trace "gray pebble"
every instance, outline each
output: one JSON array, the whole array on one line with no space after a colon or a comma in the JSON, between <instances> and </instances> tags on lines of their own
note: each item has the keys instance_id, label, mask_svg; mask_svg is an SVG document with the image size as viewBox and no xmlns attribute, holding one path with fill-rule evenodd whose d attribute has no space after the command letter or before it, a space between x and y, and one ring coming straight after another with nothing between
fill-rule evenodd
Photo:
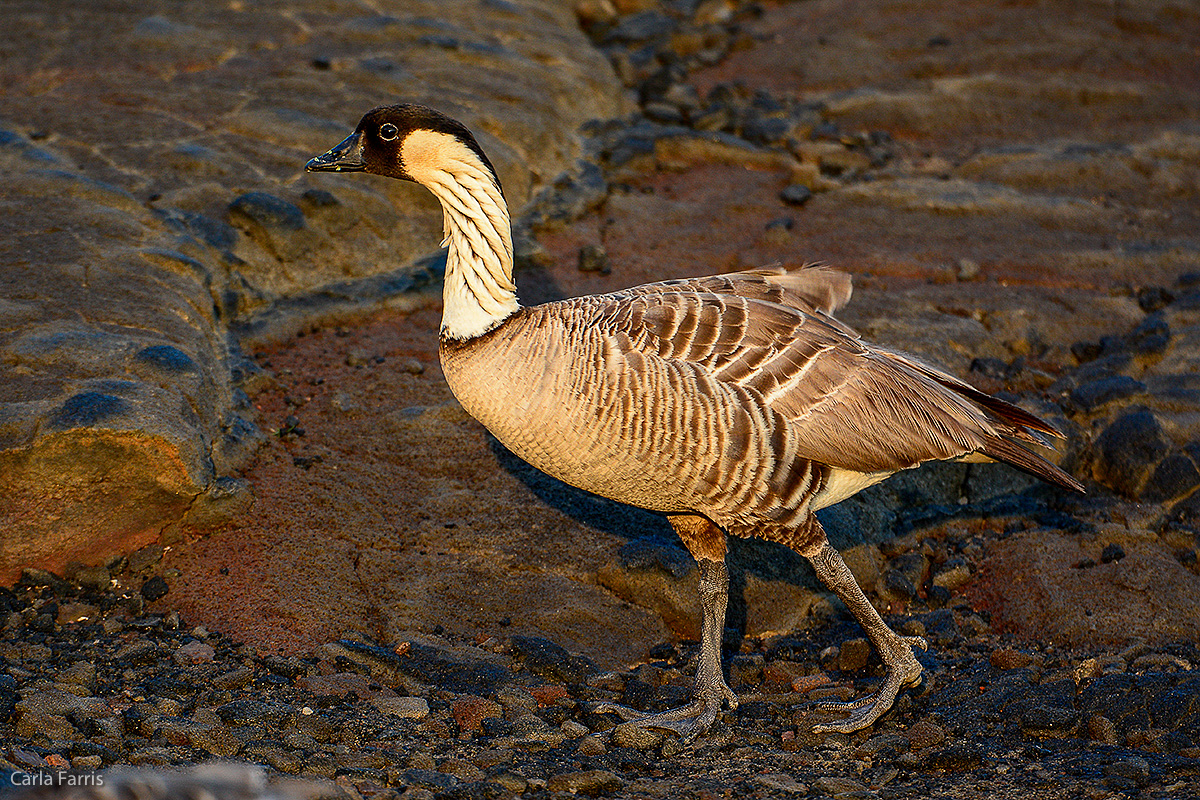
<instances>
[{"instance_id":1,"label":"gray pebble","mask_svg":"<svg viewBox=\"0 0 1200 800\"><path fill-rule=\"evenodd\" d=\"M807 186L797 183L785 187L780 193L780 199L787 204L797 206L802 205L811 199L813 193Z\"/></svg>"}]
</instances>

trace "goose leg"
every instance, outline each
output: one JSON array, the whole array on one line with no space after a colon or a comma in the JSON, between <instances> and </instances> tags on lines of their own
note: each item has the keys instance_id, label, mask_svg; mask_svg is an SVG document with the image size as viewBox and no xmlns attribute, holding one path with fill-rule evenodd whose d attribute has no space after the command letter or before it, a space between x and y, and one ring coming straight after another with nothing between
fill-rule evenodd
<instances>
[{"instance_id":1,"label":"goose leg","mask_svg":"<svg viewBox=\"0 0 1200 800\"><path fill-rule=\"evenodd\" d=\"M595 710L603 712L612 711L639 726L676 731L686 743L709 729L727 700L732 710L738 706L737 697L724 680L721 663L721 646L728 595L728 573L723 560L718 561L707 558L698 558L702 615L701 643L693 702L679 708L656 714L647 714L622 706L605 703L594 706Z\"/></svg>"},{"instance_id":2,"label":"goose leg","mask_svg":"<svg viewBox=\"0 0 1200 800\"><path fill-rule=\"evenodd\" d=\"M824 711L849 712L848 716L838 721L816 725L813 730L819 732L839 732L848 733L868 727L890 709L900 689L918 683L921 679L923 668L914 656L912 646L926 648L926 641L920 637L902 637L892 631L869 602L838 552L826 540L813 555L805 554L821 581L839 597L864 629L869 639L879 652L887 668L885 679L876 693L850 702L827 701L816 703L809 707Z\"/></svg>"},{"instance_id":3,"label":"goose leg","mask_svg":"<svg viewBox=\"0 0 1200 800\"><path fill-rule=\"evenodd\" d=\"M614 712L640 726L666 729L678 732L685 742L710 729L725 702L734 710L738 704L737 697L725 682L722 671L721 648L728 597L728 574L725 563L726 534L708 519L698 515L668 515L668 520L688 550L696 560L699 573L699 594L702 614L701 623L701 644L692 704L651 716L632 709L603 703L597 710Z\"/></svg>"}]
</instances>

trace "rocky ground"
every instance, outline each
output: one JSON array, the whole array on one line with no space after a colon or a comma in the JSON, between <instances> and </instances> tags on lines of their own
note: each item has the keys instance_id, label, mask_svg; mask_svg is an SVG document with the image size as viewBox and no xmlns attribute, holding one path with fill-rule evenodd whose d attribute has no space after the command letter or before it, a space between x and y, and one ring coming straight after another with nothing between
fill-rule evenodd
<instances>
[{"instance_id":1,"label":"rocky ground","mask_svg":"<svg viewBox=\"0 0 1200 800\"><path fill-rule=\"evenodd\" d=\"M853 625L837 618L802 632L730 640L729 680L743 700L737 712L724 715L713 732L685 747L673 736L638 729L589 708L594 701L614 701L650 711L674 706L688 696L693 645L658 642L636 669L608 673L545 638L507 635L502 625L467 639L429 633L390 648L361 636L327 643L304 657L272 655L185 620L177 613L145 614L146 601L164 588L160 578L138 583L132 562L119 575L116 590L101 591L32 571L2 596L6 617L0 652L9 664L0 689L8 783L41 768L83 776L105 767L109 788L180 797L199 784L223 797L257 796L264 776L246 765L262 765L271 775L300 777L275 784L276 796L374 798L637 797L980 797L1081 797L1185 798L1200 792L1200 651L1194 642L1107 650L1011 644L965 603L890 617L893 627L929 637L924 686L902 697L892 715L857 735L811 735L808 727L821 716L804 705L820 698L845 698L877 677L880 665ZM30 797L98 797L90 787L39 788L20 793ZM210 764L197 772L155 772L150 767Z\"/></svg>"},{"instance_id":2,"label":"rocky ground","mask_svg":"<svg viewBox=\"0 0 1200 800\"><path fill-rule=\"evenodd\" d=\"M227 319L243 352L229 396L245 393L239 413L265 434L254 458L214 490L237 500L205 528L186 517L121 555L25 572L3 602L0 769L111 769L109 786L181 796L201 785L231 796L616 797L1187 797L1200 795L1200 538L1200 391L1195 376L1200 344L1200 108L1195 7L1181 2L954 6L824 0L778 4L582 2L577 21L628 92L609 106L638 112L585 125L576 145L584 160L555 180L545 176L573 152L516 181L521 213L518 281L524 303L672 277L822 259L855 274L855 298L842 316L872 339L923 355L1056 421L1068 435L1061 463L1090 484L1087 497L1065 497L1000 466L938 465L896 477L825 513L824 524L872 599L898 630L928 636L927 680L868 732L813 737L807 701L862 692L878 677L878 658L795 555L749 542L735 542L726 657L742 706L690 747L589 711L595 699L663 709L685 698L697 619L694 568L661 520L559 486L509 456L449 397L436 362L437 259L324 288L282 283L264 255L322 240L331 264L387 243L376 231L397 220L360 175L289 190L282 165L270 174L307 222L298 228L251 197L227 212L254 301ZM321 56L307 37L287 40L356 99L373 84L359 76L392 23L329 25L339 36L340 56ZM457 44L431 42L461 59L507 57L457 29ZM171 352L158 351L135 362L195 378ZM355 213L371 220L372 235L332 236ZM505 183L532 146L524 133L511 148ZM309 144L313 155L342 136L325 124ZM212 186L193 213L218 218Z\"/></svg>"}]
</instances>

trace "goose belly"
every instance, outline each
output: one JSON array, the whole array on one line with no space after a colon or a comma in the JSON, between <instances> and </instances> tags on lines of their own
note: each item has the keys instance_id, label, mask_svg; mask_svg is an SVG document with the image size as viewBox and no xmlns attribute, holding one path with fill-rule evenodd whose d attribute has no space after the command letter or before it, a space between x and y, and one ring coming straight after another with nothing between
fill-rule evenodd
<instances>
[{"instance_id":1,"label":"goose belly","mask_svg":"<svg viewBox=\"0 0 1200 800\"><path fill-rule=\"evenodd\" d=\"M582 391L570 375L534 368L492 372L488 381L467 380L452 367L445 370L451 389L466 411L482 423L508 449L533 466L570 485L621 502L665 513L692 510L699 500L694 489L704 459L703 446L683 441L665 426L655 424L635 413L631 422L615 412L612 399L602 391Z\"/></svg>"},{"instance_id":2,"label":"goose belly","mask_svg":"<svg viewBox=\"0 0 1200 800\"><path fill-rule=\"evenodd\" d=\"M536 468L570 485L610 499L662 512L685 511L695 506L696 499L687 488L691 481L684 465L695 460L669 446L649 450L631 446L628 436L613 435L612 422L604 408L591 403L581 403L568 409L556 404L547 403L540 406L532 405L518 418L508 413L502 420L480 408L478 416L468 408L509 450Z\"/></svg>"}]
</instances>

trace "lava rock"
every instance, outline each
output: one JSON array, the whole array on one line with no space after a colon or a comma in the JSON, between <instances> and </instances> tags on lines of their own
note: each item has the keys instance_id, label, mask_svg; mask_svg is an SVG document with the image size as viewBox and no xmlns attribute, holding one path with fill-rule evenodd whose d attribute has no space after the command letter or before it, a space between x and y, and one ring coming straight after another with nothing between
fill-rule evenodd
<instances>
[{"instance_id":1,"label":"lava rock","mask_svg":"<svg viewBox=\"0 0 1200 800\"><path fill-rule=\"evenodd\" d=\"M614 773L606 770L587 770L556 774L547 781L547 788L553 792L564 792L594 796L602 796L618 791L624 787L625 783L621 778Z\"/></svg>"},{"instance_id":2,"label":"lava rock","mask_svg":"<svg viewBox=\"0 0 1200 800\"><path fill-rule=\"evenodd\" d=\"M165 579L160 576L153 576L144 582L140 590L142 595L146 600L151 601L158 600L168 593L169 587Z\"/></svg>"},{"instance_id":3,"label":"lava rock","mask_svg":"<svg viewBox=\"0 0 1200 800\"><path fill-rule=\"evenodd\" d=\"M251 192L240 196L230 203L229 210L231 217L243 221L247 221L262 227L286 230L301 230L305 225L303 211L295 204L266 192Z\"/></svg>"},{"instance_id":4,"label":"lava rock","mask_svg":"<svg viewBox=\"0 0 1200 800\"><path fill-rule=\"evenodd\" d=\"M1146 384L1126 375L1115 375L1096 379L1082 384L1072 391L1070 398L1072 405L1083 411L1092 411L1108 403L1127 399L1145 394L1147 390Z\"/></svg>"},{"instance_id":5,"label":"lava rock","mask_svg":"<svg viewBox=\"0 0 1200 800\"><path fill-rule=\"evenodd\" d=\"M1137 498L1155 468L1171 449L1161 425L1151 411L1141 408L1131 410L1115 420L1101 433L1096 442L1098 459L1093 471L1097 480L1130 497Z\"/></svg>"},{"instance_id":6,"label":"lava rock","mask_svg":"<svg viewBox=\"0 0 1200 800\"><path fill-rule=\"evenodd\" d=\"M799 206L805 204L812 196L812 190L803 184L796 183L785 187L780 193L780 199L785 203L789 205Z\"/></svg>"},{"instance_id":7,"label":"lava rock","mask_svg":"<svg viewBox=\"0 0 1200 800\"><path fill-rule=\"evenodd\" d=\"M522 661L524 668L538 675L567 683L581 683L590 675L598 672L594 664L586 658L572 655L562 646L541 637L521 636L513 636L512 641L512 653Z\"/></svg>"},{"instance_id":8,"label":"lava rock","mask_svg":"<svg viewBox=\"0 0 1200 800\"><path fill-rule=\"evenodd\" d=\"M1190 454L1177 452L1169 455L1159 463L1143 489L1142 498L1149 502L1165 502L1185 496L1200 486L1200 470Z\"/></svg>"},{"instance_id":9,"label":"lava rock","mask_svg":"<svg viewBox=\"0 0 1200 800\"><path fill-rule=\"evenodd\" d=\"M56 429L65 429L94 426L100 423L120 416L130 410L128 402L119 397L99 392L84 392L68 398L58 410L50 416L49 424Z\"/></svg>"},{"instance_id":10,"label":"lava rock","mask_svg":"<svg viewBox=\"0 0 1200 800\"><path fill-rule=\"evenodd\" d=\"M141 350L133 357L138 361L150 365L167 374L194 372L198 370L196 363L192 358L182 351L172 345L155 345Z\"/></svg>"},{"instance_id":11,"label":"lava rock","mask_svg":"<svg viewBox=\"0 0 1200 800\"><path fill-rule=\"evenodd\" d=\"M1033 707L1020 716L1020 724L1022 731L1032 736L1043 738L1062 738L1072 734L1079 724L1079 714L1073 710L1057 707L1040 705Z\"/></svg>"}]
</instances>

